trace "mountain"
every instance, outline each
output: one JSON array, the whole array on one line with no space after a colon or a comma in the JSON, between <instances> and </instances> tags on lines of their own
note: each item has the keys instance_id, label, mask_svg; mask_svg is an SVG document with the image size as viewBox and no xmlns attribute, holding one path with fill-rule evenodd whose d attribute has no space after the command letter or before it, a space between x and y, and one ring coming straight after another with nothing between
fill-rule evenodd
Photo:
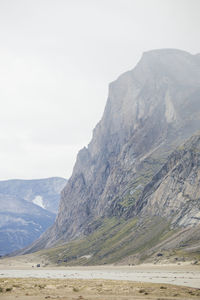
<instances>
[{"instance_id":1,"label":"mountain","mask_svg":"<svg viewBox=\"0 0 200 300\"><path fill-rule=\"evenodd\" d=\"M162 216L170 220L172 227L190 227L200 225L200 132L190 138L190 139L176 149L169 157L167 161L156 175L152 179L143 191L143 192L135 206L136 211L140 212L143 217L150 215Z\"/></svg>"},{"instance_id":2,"label":"mountain","mask_svg":"<svg viewBox=\"0 0 200 300\"><path fill-rule=\"evenodd\" d=\"M194 137L183 146L184 151L174 150L200 129L200 64L199 55L192 55L184 51L173 49L163 49L146 52L134 69L123 74L114 82L110 84L108 98L103 117L94 130L92 139L89 145L81 150L78 154L72 175L62 193L59 212L54 225L43 234L40 239L27 249L24 253L60 245L59 262L72 263L80 263L81 257L85 256L89 257L85 263L103 263L120 261L127 257L132 257L138 253L149 256L145 251L154 247L171 236L171 241L178 241L177 237L173 239L175 233L180 231L180 243L186 240L190 235L192 244L198 234L194 233L200 222L198 215L199 207L198 193L192 192L198 190L198 182L194 180L194 186L189 186L199 167L197 158L193 152L192 144L198 145ZM183 228L190 226L194 229L184 231ZM172 169L176 165L178 169Z\"/></svg>"},{"instance_id":3,"label":"mountain","mask_svg":"<svg viewBox=\"0 0 200 300\"><path fill-rule=\"evenodd\" d=\"M31 243L39 237L49 226L53 224L56 216L55 214L43 209L39 206L24 200L17 197L0 194L0 204L1 202L0 211L0 255L4 255L24 247Z\"/></svg>"},{"instance_id":4,"label":"mountain","mask_svg":"<svg viewBox=\"0 0 200 300\"><path fill-rule=\"evenodd\" d=\"M47 178L49 179L33 180L16 180L0 181L0 252L0 256L22 248L33 242L35 240L51 225L52 225L55 219L61 190L62 190L66 182L66 180L62 178Z\"/></svg>"},{"instance_id":5,"label":"mountain","mask_svg":"<svg viewBox=\"0 0 200 300\"><path fill-rule=\"evenodd\" d=\"M66 184L67 180L63 178L57 177L50 178L42 179L26 180L16 179L12 180L0 181L0 194L8 195L16 197L20 197L20 198L38 205L43 208L56 214L58 210L59 201L60 197L60 193Z\"/></svg>"}]
</instances>

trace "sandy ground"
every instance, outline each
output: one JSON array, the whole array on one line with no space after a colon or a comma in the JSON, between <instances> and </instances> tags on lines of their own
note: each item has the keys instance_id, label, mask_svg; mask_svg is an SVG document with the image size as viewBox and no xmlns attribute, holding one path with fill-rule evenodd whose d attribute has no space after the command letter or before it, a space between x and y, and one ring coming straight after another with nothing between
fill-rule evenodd
<instances>
[{"instance_id":1,"label":"sandy ground","mask_svg":"<svg viewBox=\"0 0 200 300\"><path fill-rule=\"evenodd\" d=\"M72 300L98 300L132 300L143 299L166 300L175 299L179 300L190 299L200 299L200 289L195 289L191 288L162 284L137 283L128 281L119 281L92 279L94 280L68 279L51 279L21 278L11 278L7 279L0 279L0 300L40 300L49 299Z\"/></svg>"},{"instance_id":2,"label":"sandy ground","mask_svg":"<svg viewBox=\"0 0 200 300\"><path fill-rule=\"evenodd\" d=\"M0 278L38 278L61 279L98 279L117 280L122 281L122 280L138 282L145 282L174 284L182 286L194 287L195 288L200 288L200 271L194 270L189 270L189 268L180 269L174 266L170 268L163 266L158 267L152 266L124 267L103 266L105 267L86 267L47 269L43 268L25 269L10 270L2 269L0 271Z\"/></svg>"},{"instance_id":3,"label":"sandy ground","mask_svg":"<svg viewBox=\"0 0 200 300\"><path fill-rule=\"evenodd\" d=\"M183 299L200 299L200 266L187 263L180 265L158 265L148 264L136 266L107 266L79 267L59 267L50 265L42 258L38 259L38 257L33 255L12 258L0 259L0 300L15 300L13 299L25 300L61 299L66 300L90 299L109 300L154 299L158 300ZM39 263L40 267L35 266Z\"/></svg>"}]
</instances>

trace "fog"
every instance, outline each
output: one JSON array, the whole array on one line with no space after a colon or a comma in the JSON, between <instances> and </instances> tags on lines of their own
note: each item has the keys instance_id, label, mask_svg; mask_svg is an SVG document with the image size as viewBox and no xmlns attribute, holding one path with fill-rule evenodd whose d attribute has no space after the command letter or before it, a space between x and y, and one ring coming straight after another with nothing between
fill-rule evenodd
<instances>
[{"instance_id":1,"label":"fog","mask_svg":"<svg viewBox=\"0 0 200 300\"><path fill-rule=\"evenodd\" d=\"M108 92L108 84L115 79L122 73L134 67L144 51L159 48L178 48L194 54L200 52L200 41L199 36L200 20L199 16L200 6L200 0L100 0L17 0L0 0L0 99L1 103L0 116L0 166L0 180L15 178L22 178L26 179L59 176L69 178L79 149L88 144L92 136L92 130L103 114Z\"/></svg>"}]
</instances>

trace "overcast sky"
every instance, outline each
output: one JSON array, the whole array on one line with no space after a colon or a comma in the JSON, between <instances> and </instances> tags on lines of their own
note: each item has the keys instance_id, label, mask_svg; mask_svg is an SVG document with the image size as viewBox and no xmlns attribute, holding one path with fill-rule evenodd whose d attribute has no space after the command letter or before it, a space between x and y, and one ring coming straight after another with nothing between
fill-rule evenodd
<instances>
[{"instance_id":1,"label":"overcast sky","mask_svg":"<svg viewBox=\"0 0 200 300\"><path fill-rule=\"evenodd\" d=\"M144 51L159 48L176 48L188 51L194 54L200 52L200 0L0 0L0 140L0 180L16 178L22 178L26 179L59 176L69 178L79 149L88 144L92 136L92 130L101 117L105 106L109 82L113 81L122 73L134 67Z\"/></svg>"}]
</instances>

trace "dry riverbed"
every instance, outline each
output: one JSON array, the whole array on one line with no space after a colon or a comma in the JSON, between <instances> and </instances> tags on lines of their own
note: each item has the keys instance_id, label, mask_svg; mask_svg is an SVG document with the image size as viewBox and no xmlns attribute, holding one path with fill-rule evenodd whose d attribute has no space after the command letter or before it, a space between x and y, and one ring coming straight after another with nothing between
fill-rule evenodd
<instances>
[{"instance_id":1,"label":"dry riverbed","mask_svg":"<svg viewBox=\"0 0 200 300\"><path fill-rule=\"evenodd\" d=\"M52 279L22 278L0 278L0 300L13 300L17 299L22 300L41 300L49 299L72 300L93 300L133 300L145 299L166 300L175 299L179 300L190 299L200 299L200 289L162 284L142 283L138 283L127 281L120 281L96 279L91 280L73 279Z\"/></svg>"},{"instance_id":2,"label":"dry riverbed","mask_svg":"<svg viewBox=\"0 0 200 300\"><path fill-rule=\"evenodd\" d=\"M74 300L134 300L140 299L165 300L170 300L175 299L179 300L194 299L200 299L200 266L191 263L180 265L156 265L150 264L135 266L106 266L80 267L59 267L51 264L43 258L33 255L0 259L0 300L43 300L47 299ZM36 267L38 263L41 267Z\"/></svg>"}]
</instances>

